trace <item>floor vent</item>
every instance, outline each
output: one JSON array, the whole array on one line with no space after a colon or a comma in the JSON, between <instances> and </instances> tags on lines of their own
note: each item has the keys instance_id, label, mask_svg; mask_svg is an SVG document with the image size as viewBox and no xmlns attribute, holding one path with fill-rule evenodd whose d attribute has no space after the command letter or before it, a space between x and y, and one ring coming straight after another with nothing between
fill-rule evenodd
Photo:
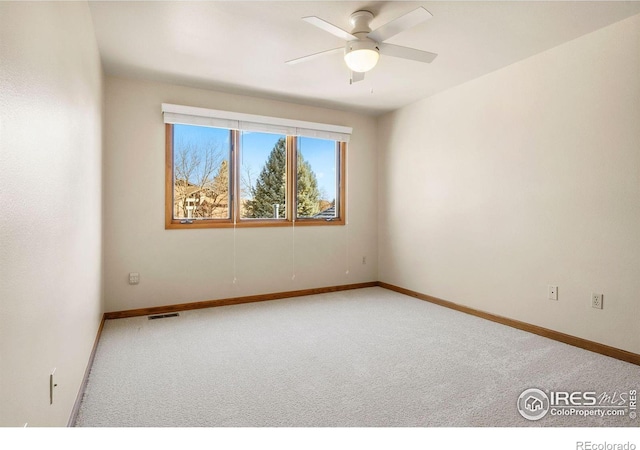
<instances>
[{"instance_id":1,"label":"floor vent","mask_svg":"<svg viewBox=\"0 0 640 450\"><path fill-rule=\"evenodd\" d=\"M179 313L171 313L167 314L164 314L149 316L148 317L149 320L160 319L166 318L177 317L179 316Z\"/></svg>"}]
</instances>

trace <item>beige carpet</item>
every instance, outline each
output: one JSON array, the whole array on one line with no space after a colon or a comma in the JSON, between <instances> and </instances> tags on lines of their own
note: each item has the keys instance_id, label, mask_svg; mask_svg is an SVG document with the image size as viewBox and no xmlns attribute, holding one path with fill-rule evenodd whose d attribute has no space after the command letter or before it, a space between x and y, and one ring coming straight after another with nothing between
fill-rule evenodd
<instances>
[{"instance_id":1,"label":"beige carpet","mask_svg":"<svg viewBox=\"0 0 640 450\"><path fill-rule=\"evenodd\" d=\"M535 422L523 418L516 407L519 395L529 387L549 391L593 391L609 395L640 388L640 367L451 310L380 288L370 288L306 297L182 312L179 317L151 321L144 317L106 321L76 424L85 427L246 427L387 427L588 426L639 426L640 420L623 417L547 416Z\"/></svg>"}]
</instances>

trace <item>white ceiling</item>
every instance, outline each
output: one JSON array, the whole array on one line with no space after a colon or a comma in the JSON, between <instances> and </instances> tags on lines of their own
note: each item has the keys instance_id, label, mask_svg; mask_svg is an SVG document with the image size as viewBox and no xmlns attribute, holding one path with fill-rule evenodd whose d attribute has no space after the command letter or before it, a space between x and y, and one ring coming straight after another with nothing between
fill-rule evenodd
<instances>
[{"instance_id":1,"label":"white ceiling","mask_svg":"<svg viewBox=\"0 0 640 450\"><path fill-rule=\"evenodd\" d=\"M640 12L640 2L558 2L484 2L434 1L420 2L264 1L250 2L228 1L163 1L159 2L91 1L90 6L105 70L110 75L139 78L354 111L374 115L395 109L498 69ZM387 42L439 53L433 64L426 64L384 56L363 82L350 85L348 71L340 54L329 55L296 65L283 64L287 60L343 45L343 41L302 21L300 17L316 15L350 32L349 15L356 10L365 9L374 13L373 29L419 6L423 6L433 14L433 18L392 38Z\"/></svg>"}]
</instances>

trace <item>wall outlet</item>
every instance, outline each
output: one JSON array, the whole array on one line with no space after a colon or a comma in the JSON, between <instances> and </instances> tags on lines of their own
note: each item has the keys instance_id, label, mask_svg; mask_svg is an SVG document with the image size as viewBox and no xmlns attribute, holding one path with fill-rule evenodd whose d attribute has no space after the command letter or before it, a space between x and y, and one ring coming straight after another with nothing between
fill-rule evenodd
<instances>
[{"instance_id":1,"label":"wall outlet","mask_svg":"<svg viewBox=\"0 0 640 450\"><path fill-rule=\"evenodd\" d=\"M365 265L366 265L366 256L363 256L362 259L362 264Z\"/></svg>"},{"instance_id":2,"label":"wall outlet","mask_svg":"<svg viewBox=\"0 0 640 450\"><path fill-rule=\"evenodd\" d=\"M591 304L593 308L599 309L603 309L603 296L602 294L592 293L591 296Z\"/></svg>"},{"instance_id":3,"label":"wall outlet","mask_svg":"<svg viewBox=\"0 0 640 450\"><path fill-rule=\"evenodd\" d=\"M129 284L131 285L135 285L139 284L140 277L139 273L129 273Z\"/></svg>"},{"instance_id":4,"label":"wall outlet","mask_svg":"<svg viewBox=\"0 0 640 450\"><path fill-rule=\"evenodd\" d=\"M549 285L548 288L548 298L552 300L558 300L558 286L553 286Z\"/></svg>"}]
</instances>

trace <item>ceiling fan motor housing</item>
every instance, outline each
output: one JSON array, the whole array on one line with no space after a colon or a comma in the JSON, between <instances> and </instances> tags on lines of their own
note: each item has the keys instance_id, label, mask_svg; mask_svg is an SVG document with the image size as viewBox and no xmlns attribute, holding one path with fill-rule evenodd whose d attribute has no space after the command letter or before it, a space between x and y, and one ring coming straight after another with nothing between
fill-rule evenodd
<instances>
[{"instance_id":1,"label":"ceiling fan motor housing","mask_svg":"<svg viewBox=\"0 0 640 450\"><path fill-rule=\"evenodd\" d=\"M365 38L355 41L347 41L345 48L345 55L353 51L360 50L372 50L376 52L379 52L378 44L374 41L367 38Z\"/></svg>"}]
</instances>

